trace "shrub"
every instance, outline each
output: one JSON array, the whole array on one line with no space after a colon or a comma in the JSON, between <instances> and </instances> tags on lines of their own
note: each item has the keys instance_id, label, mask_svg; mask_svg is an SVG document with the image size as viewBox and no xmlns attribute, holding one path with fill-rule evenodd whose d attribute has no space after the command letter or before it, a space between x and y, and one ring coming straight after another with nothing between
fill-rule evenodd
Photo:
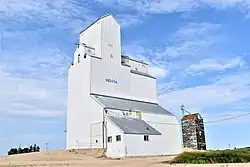
<instances>
[{"instance_id":1,"label":"shrub","mask_svg":"<svg viewBox=\"0 0 250 167\"><path fill-rule=\"evenodd\" d=\"M215 151L197 152L185 152L181 154L171 161L171 163L188 163L195 164L214 163L245 163L250 162L250 149L237 149L233 150L226 150L218 151L220 150Z\"/></svg>"}]
</instances>

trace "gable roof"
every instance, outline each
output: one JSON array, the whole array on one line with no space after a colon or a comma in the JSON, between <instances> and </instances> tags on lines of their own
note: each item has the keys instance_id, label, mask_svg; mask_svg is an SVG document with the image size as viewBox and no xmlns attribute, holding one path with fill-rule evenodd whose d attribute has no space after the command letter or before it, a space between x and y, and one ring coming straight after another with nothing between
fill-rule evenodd
<instances>
[{"instance_id":1,"label":"gable roof","mask_svg":"<svg viewBox=\"0 0 250 167\"><path fill-rule=\"evenodd\" d=\"M108 96L92 94L92 97L97 101L106 109L111 109L127 111L133 110L136 111L140 111L145 113L149 113L167 115L174 116L173 114L162 107L156 103L152 103L134 100L122 98Z\"/></svg>"},{"instance_id":2,"label":"gable roof","mask_svg":"<svg viewBox=\"0 0 250 167\"><path fill-rule=\"evenodd\" d=\"M107 116L108 119L113 123L125 134L134 134L151 135L161 135L161 133L157 130L144 121L142 120L125 117L121 117Z\"/></svg>"},{"instance_id":3,"label":"gable roof","mask_svg":"<svg viewBox=\"0 0 250 167\"><path fill-rule=\"evenodd\" d=\"M183 116L182 120L181 118L182 121L186 120L197 119L201 118L200 114L198 113L194 113L196 114L191 114Z\"/></svg>"},{"instance_id":4,"label":"gable roof","mask_svg":"<svg viewBox=\"0 0 250 167\"><path fill-rule=\"evenodd\" d=\"M99 18L85 28L80 32L80 34L87 30L87 29L100 20L109 16L112 16L114 20L118 23L114 16L111 14L107 14Z\"/></svg>"}]
</instances>

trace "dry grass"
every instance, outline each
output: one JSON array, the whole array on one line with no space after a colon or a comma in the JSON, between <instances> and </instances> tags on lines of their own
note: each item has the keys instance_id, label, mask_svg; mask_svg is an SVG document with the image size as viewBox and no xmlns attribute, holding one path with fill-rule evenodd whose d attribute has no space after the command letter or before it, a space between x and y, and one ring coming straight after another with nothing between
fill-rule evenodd
<instances>
[{"instance_id":1,"label":"dry grass","mask_svg":"<svg viewBox=\"0 0 250 167\"><path fill-rule=\"evenodd\" d=\"M76 153L75 152L57 151L50 151L52 152L31 153L23 155L17 155L4 157L0 157L0 167L18 167L22 166L29 167L39 167L37 166L44 167L83 167L173 167L171 166L180 167L201 167L204 165L173 165L161 163L164 161L168 161L173 160L174 156L149 157L127 158L118 160L114 160L103 158L97 158L101 153L97 151ZM234 167L239 166L246 167L250 167L250 164L232 164L227 167ZM223 164L218 165L214 164L212 165L207 165L203 167L220 167L227 165Z\"/></svg>"}]
</instances>

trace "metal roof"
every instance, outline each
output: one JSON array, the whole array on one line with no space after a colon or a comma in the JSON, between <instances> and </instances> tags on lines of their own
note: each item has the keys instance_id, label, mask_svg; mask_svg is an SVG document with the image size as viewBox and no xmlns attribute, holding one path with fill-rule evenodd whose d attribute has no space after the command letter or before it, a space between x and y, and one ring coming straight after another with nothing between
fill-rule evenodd
<instances>
[{"instance_id":1,"label":"metal roof","mask_svg":"<svg viewBox=\"0 0 250 167\"><path fill-rule=\"evenodd\" d=\"M143 64L148 65L148 63L141 61L130 58L129 56L121 55L121 57L129 60Z\"/></svg>"},{"instance_id":2,"label":"metal roof","mask_svg":"<svg viewBox=\"0 0 250 167\"><path fill-rule=\"evenodd\" d=\"M125 134L135 134L152 135L161 135L161 133L151 126L144 121L142 120L125 117L119 117L107 116L108 119L112 122Z\"/></svg>"},{"instance_id":3,"label":"metal roof","mask_svg":"<svg viewBox=\"0 0 250 167\"><path fill-rule=\"evenodd\" d=\"M202 119L202 118L199 113L194 113L196 114L191 114L183 116L182 120L181 118L182 121L186 120L197 119Z\"/></svg>"},{"instance_id":4,"label":"metal roof","mask_svg":"<svg viewBox=\"0 0 250 167\"><path fill-rule=\"evenodd\" d=\"M131 70L131 73L140 75L151 78L156 79L155 77L149 74L142 72L134 70Z\"/></svg>"},{"instance_id":5,"label":"metal roof","mask_svg":"<svg viewBox=\"0 0 250 167\"><path fill-rule=\"evenodd\" d=\"M111 16L112 16L114 20L118 23L112 14L107 14L97 19L85 28L80 32L80 34L87 30L87 29L93 25L100 20L106 17Z\"/></svg>"},{"instance_id":6,"label":"metal roof","mask_svg":"<svg viewBox=\"0 0 250 167\"><path fill-rule=\"evenodd\" d=\"M169 115L173 116L173 114L162 107L156 103L152 103L127 99L115 97L100 95L96 95L92 94L93 97L107 109L112 109L130 111L128 110L136 111L140 111L146 113L151 113L158 114Z\"/></svg>"}]
</instances>

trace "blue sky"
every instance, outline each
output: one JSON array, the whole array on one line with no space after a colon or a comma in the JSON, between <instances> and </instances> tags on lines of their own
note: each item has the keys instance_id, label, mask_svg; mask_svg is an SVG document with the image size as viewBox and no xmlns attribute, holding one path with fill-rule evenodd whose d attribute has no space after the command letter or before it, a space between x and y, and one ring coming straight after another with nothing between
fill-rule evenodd
<instances>
[{"instance_id":1,"label":"blue sky","mask_svg":"<svg viewBox=\"0 0 250 167\"><path fill-rule=\"evenodd\" d=\"M0 0L0 124L0 154L6 154L10 147L15 147L20 144L24 146L36 143L44 148L44 143L49 142L49 149L61 149L65 147L66 108L67 90L67 70L73 56L75 42L78 42L80 30L104 14L111 13L116 17L122 28L122 53L146 61L150 64L150 73L156 76L160 104L181 118L180 105L184 104L189 111L201 113L206 121L215 120L248 113L250 106L250 74L249 70L250 58L250 47L248 43L250 32L250 0L244 0L112 0L94 0L90 2L86 0ZM250 131L246 127L250 125L250 116L237 119L213 124L206 124L207 144L209 148L226 148L229 144L239 146L250 146Z\"/></svg>"}]
</instances>

